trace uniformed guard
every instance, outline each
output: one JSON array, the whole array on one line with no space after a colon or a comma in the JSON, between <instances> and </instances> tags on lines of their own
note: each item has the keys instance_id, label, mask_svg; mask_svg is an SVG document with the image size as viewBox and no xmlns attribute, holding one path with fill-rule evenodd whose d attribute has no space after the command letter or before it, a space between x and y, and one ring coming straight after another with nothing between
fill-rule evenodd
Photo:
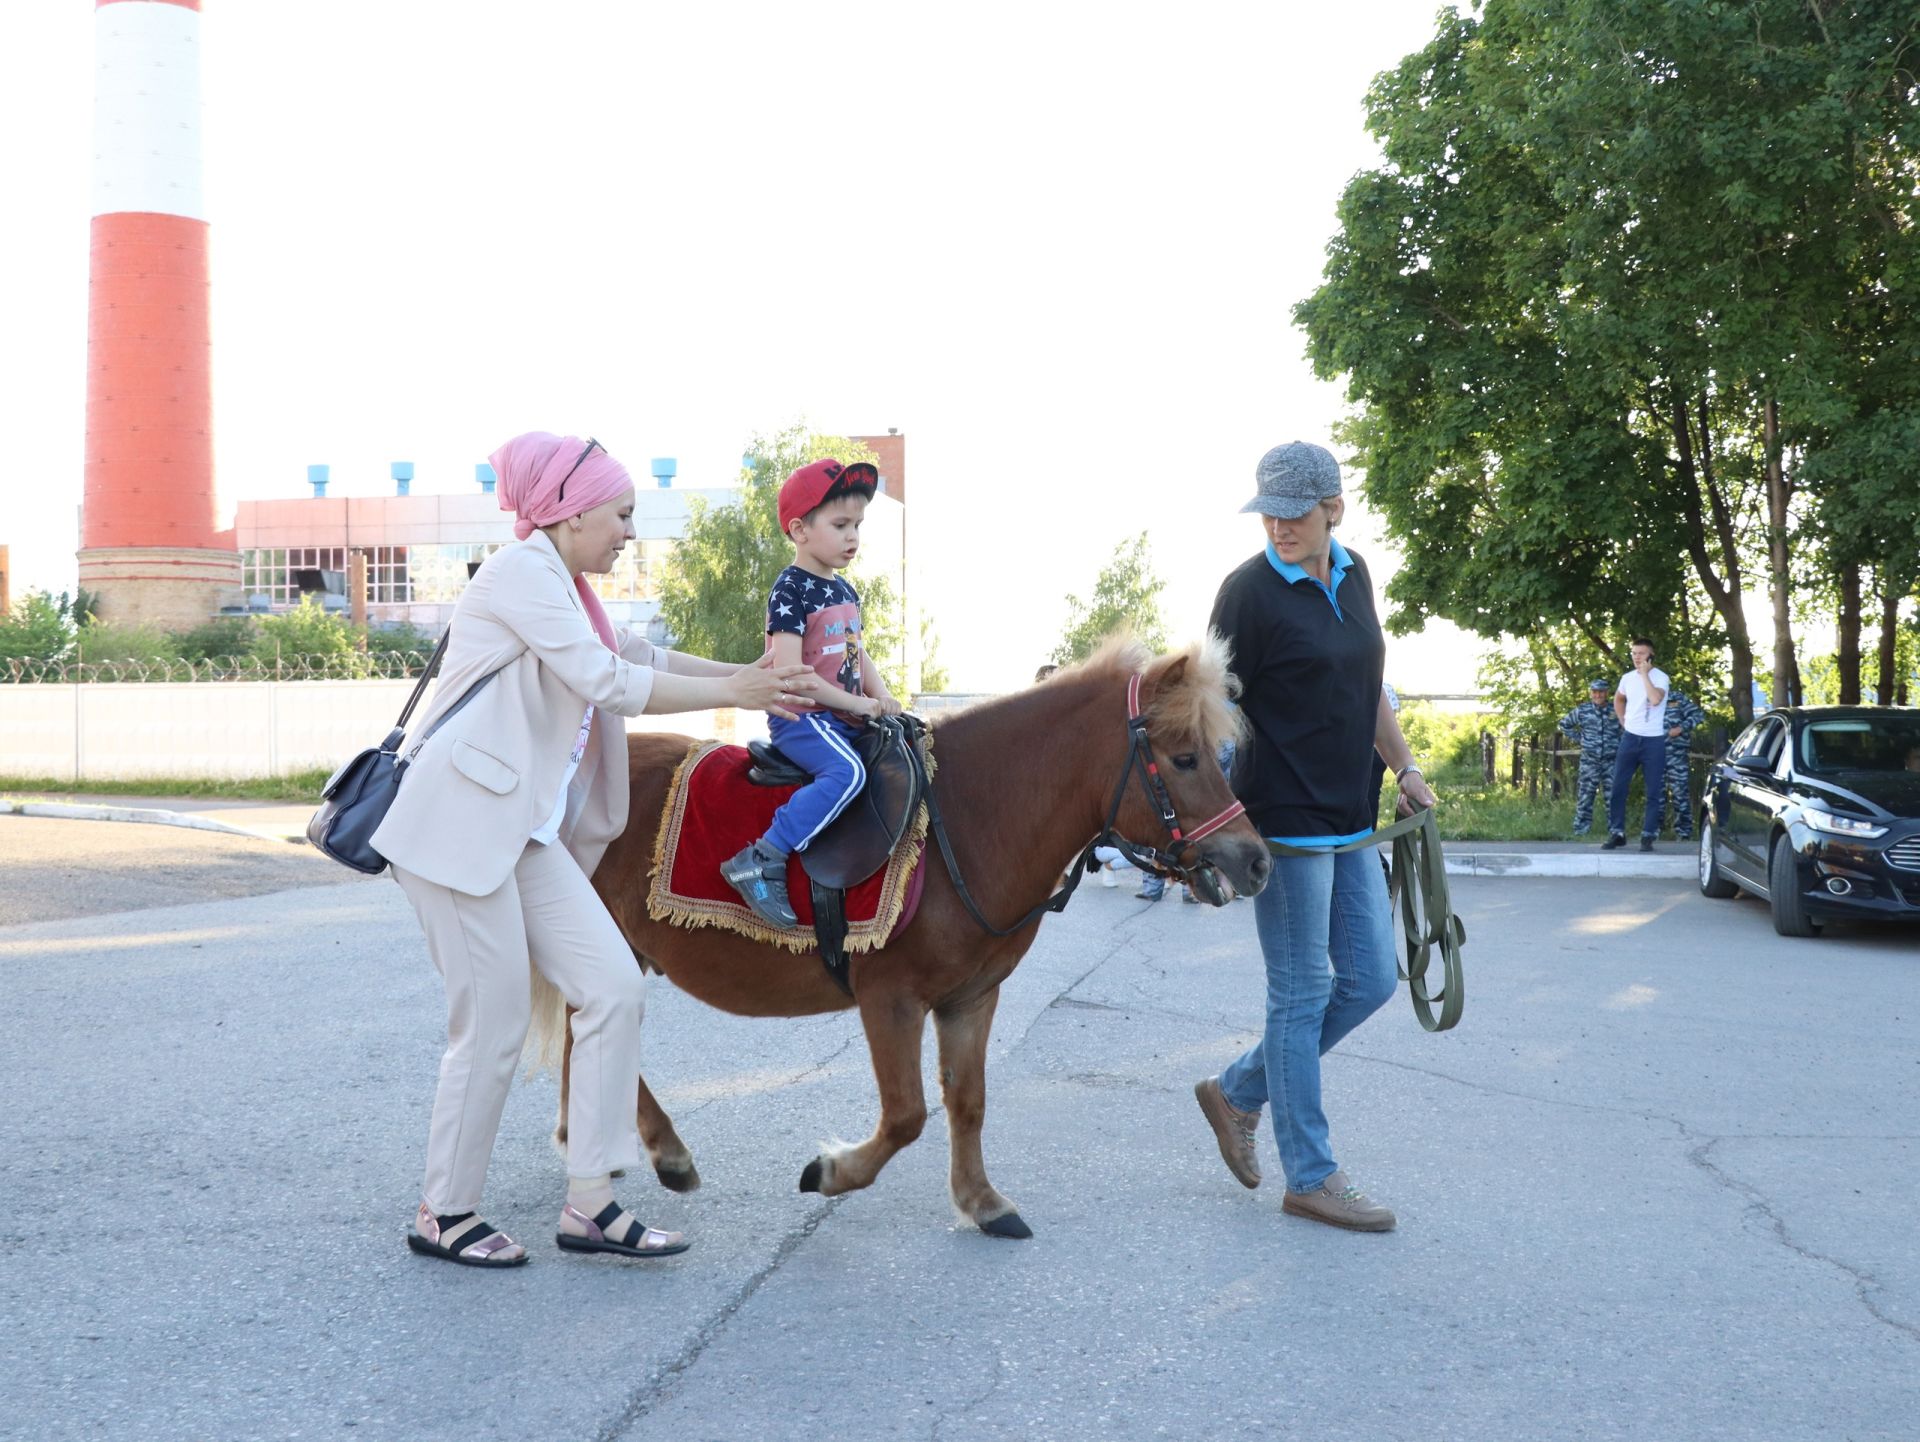
<instances>
[{"instance_id":1,"label":"uniformed guard","mask_svg":"<svg viewBox=\"0 0 1920 1442\"><path fill-rule=\"evenodd\" d=\"M1673 817L1675 837L1688 841L1693 835L1693 816L1689 766L1690 739L1694 730L1708 720L1704 710L1675 686L1667 696L1665 718L1668 724L1665 758L1664 787L1669 815Z\"/></svg>"},{"instance_id":2,"label":"uniformed guard","mask_svg":"<svg viewBox=\"0 0 1920 1442\"><path fill-rule=\"evenodd\" d=\"M1591 826L1596 794L1609 783L1622 731L1610 699L1610 687L1604 679L1597 678L1589 682L1589 699L1575 707L1557 723L1559 731L1580 745L1573 831L1575 835L1586 835Z\"/></svg>"}]
</instances>

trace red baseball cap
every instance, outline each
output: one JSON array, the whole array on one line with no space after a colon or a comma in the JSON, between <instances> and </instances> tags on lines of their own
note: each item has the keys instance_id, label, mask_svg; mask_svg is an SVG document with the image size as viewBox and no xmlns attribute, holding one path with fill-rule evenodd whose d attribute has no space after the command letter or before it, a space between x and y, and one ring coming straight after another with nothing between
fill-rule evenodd
<instances>
[{"instance_id":1,"label":"red baseball cap","mask_svg":"<svg viewBox=\"0 0 1920 1442\"><path fill-rule=\"evenodd\" d=\"M824 458L798 468L787 477L779 492L779 523L784 534L792 520L801 518L839 495L860 494L870 498L878 486L879 474L875 466L866 462L856 462L843 467L836 459Z\"/></svg>"}]
</instances>

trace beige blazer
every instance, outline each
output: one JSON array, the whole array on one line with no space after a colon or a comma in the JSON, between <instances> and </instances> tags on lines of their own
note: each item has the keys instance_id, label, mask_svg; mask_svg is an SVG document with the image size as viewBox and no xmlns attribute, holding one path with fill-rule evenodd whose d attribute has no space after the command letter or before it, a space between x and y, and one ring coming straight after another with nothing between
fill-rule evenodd
<instances>
[{"instance_id":1,"label":"beige blazer","mask_svg":"<svg viewBox=\"0 0 1920 1442\"><path fill-rule=\"evenodd\" d=\"M462 894L487 895L505 883L535 830L551 813L587 703L596 707L592 736L571 783L559 839L589 876L627 822L629 782L623 717L642 713L652 690L654 670L670 670L670 653L617 626L618 654L607 649L591 627L566 566L550 540L539 531L492 554L468 583L450 622L451 638L433 694L410 728L402 756L417 746L389 812L370 840L382 856L407 871ZM494 680L422 745L415 741L479 679L497 670Z\"/></svg>"}]
</instances>

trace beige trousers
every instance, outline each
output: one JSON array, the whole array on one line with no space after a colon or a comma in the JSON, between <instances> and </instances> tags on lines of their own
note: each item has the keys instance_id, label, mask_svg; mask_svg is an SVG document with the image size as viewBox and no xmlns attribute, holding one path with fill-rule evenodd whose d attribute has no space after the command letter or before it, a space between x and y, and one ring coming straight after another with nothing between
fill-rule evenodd
<instances>
[{"instance_id":1,"label":"beige trousers","mask_svg":"<svg viewBox=\"0 0 1920 1442\"><path fill-rule=\"evenodd\" d=\"M639 1152L635 1118L644 996L644 975L610 914L564 846L529 844L506 883L481 898L451 890L394 866L393 873L423 924L432 961L445 980L449 1033L431 1119L423 1196L431 1210L442 1215L476 1210L513 1073L519 1062L530 1020L530 963L548 978L574 1008L566 1170L575 1177L637 1168Z\"/></svg>"}]
</instances>

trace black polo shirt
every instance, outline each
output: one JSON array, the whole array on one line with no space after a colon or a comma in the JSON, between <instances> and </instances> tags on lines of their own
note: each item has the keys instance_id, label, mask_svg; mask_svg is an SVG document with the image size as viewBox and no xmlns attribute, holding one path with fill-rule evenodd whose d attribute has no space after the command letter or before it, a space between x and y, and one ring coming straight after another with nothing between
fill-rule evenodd
<instances>
[{"instance_id":1,"label":"black polo shirt","mask_svg":"<svg viewBox=\"0 0 1920 1442\"><path fill-rule=\"evenodd\" d=\"M1264 549L1228 575L1217 596L1210 624L1232 647L1232 669L1243 687L1239 703L1250 727L1250 740L1238 749L1232 779L1234 790L1262 835L1286 840L1347 838L1373 829L1376 817L1369 803L1373 783L1375 730L1383 682L1384 644L1366 563L1334 541L1331 549L1333 590Z\"/></svg>"}]
</instances>

